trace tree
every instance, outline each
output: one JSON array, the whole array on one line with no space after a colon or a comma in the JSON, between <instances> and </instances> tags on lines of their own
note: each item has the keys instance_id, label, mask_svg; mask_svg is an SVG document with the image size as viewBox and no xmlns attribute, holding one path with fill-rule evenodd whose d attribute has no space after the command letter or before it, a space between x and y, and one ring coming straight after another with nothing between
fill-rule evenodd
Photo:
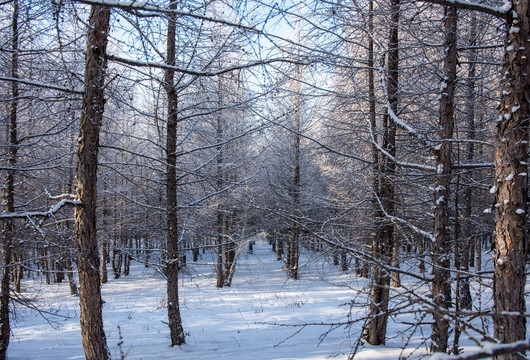
<instances>
[{"instance_id":1,"label":"tree","mask_svg":"<svg viewBox=\"0 0 530 360\"><path fill-rule=\"evenodd\" d=\"M449 283L450 273L450 267L451 241L449 225L449 204L452 166L452 143L454 124L453 110L456 81L457 46L457 9L453 7L446 7L445 11L444 76L441 87L442 91L440 106L440 133L441 143L436 150L437 185L435 189L434 224L433 273L434 277L432 285L433 300L436 308L433 314L433 327L431 351L436 352L445 352L448 344L448 334L449 321L445 313L451 306L451 288Z\"/></svg>"},{"instance_id":2,"label":"tree","mask_svg":"<svg viewBox=\"0 0 530 360\"><path fill-rule=\"evenodd\" d=\"M14 219L7 219L3 225L2 230L3 243L2 254L2 260L3 268L0 286L1 293L0 302L0 359L5 359L9 343L11 330L9 317L10 287L10 274L12 270L12 254L14 226ZM8 128L8 139L9 143L8 164L9 167L7 175L4 198L6 205L6 212L11 213L15 211L14 196L15 169L17 161L18 144L17 127L18 101L19 91L18 82L12 82L11 87L11 94L12 98L10 110L10 120ZM18 78L19 25L18 21L19 11L19 5L18 0L14 0L13 5L12 30L12 38L11 77Z\"/></svg>"},{"instance_id":3,"label":"tree","mask_svg":"<svg viewBox=\"0 0 530 360\"><path fill-rule=\"evenodd\" d=\"M399 57L399 38L400 0L391 0L391 19L388 46L388 85L387 89L388 97L388 108L383 120L383 148L387 154L382 154L382 159L380 165L381 175L376 195L381 210L378 214L372 247L372 257L390 266L394 245L394 233L393 224L387 216L394 216L394 199L395 189L393 184L396 168L394 161L396 153L396 124L393 117L398 113L397 109L399 98L398 91ZM388 315L390 276L389 271L374 263L372 271L372 282L370 296L370 314L371 318L367 326L366 338L369 343L375 345L385 344Z\"/></svg>"},{"instance_id":4,"label":"tree","mask_svg":"<svg viewBox=\"0 0 530 360\"><path fill-rule=\"evenodd\" d=\"M84 86L83 105L79 133L77 153L77 196L82 204L75 207L75 233L78 255L77 265L79 274L80 318L82 340L86 358L92 360L108 359L110 356L103 327L100 273L100 260L98 250L96 219L97 177L99 138L105 102L104 96L106 63L106 53L110 16L111 12L110 8L99 6L92 6L90 14L86 51L85 82Z\"/></svg>"},{"instance_id":5,"label":"tree","mask_svg":"<svg viewBox=\"0 0 530 360\"><path fill-rule=\"evenodd\" d=\"M505 50L503 66L502 92L500 101L495 154L495 175L493 189L496 207L494 240L495 244L494 298L495 302L494 335L504 344L526 339L526 319L524 315L526 308L525 294L526 274L526 257L528 249L528 235L526 231L528 211L528 149L530 117L530 104L529 100L530 88L530 48L527 41L530 35L530 7L527 1L512 0L508 4L512 6L506 17ZM499 359L525 359L524 354L514 353L495 357Z\"/></svg>"},{"instance_id":6,"label":"tree","mask_svg":"<svg viewBox=\"0 0 530 360\"><path fill-rule=\"evenodd\" d=\"M177 202L176 150L177 136L178 106L178 99L174 81L174 70L168 68L165 72L164 83L168 100L166 149L167 155L166 175L167 217L168 230L167 237L167 263L166 267L167 283L168 305L168 314L171 342L171 346L180 345L185 344L185 339L180 312L178 292L178 268L179 264ZM176 16L173 12L169 17L167 37L167 64L171 66L175 66L176 28ZM177 9L177 1L170 1L170 9Z\"/></svg>"}]
</instances>

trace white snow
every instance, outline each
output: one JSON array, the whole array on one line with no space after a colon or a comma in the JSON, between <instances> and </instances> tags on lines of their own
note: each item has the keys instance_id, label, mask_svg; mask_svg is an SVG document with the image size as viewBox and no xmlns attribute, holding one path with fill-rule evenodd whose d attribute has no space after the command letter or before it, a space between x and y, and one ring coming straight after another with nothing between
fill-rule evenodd
<instances>
[{"instance_id":1,"label":"white snow","mask_svg":"<svg viewBox=\"0 0 530 360\"><path fill-rule=\"evenodd\" d=\"M491 194L495 194L498 190L498 187L494 185L492 188L491 187L489 191Z\"/></svg>"},{"instance_id":2,"label":"white snow","mask_svg":"<svg viewBox=\"0 0 530 360\"><path fill-rule=\"evenodd\" d=\"M527 212L523 209L520 208L516 210L516 213L520 215L523 214L524 214Z\"/></svg>"},{"instance_id":3,"label":"white snow","mask_svg":"<svg viewBox=\"0 0 530 360\"><path fill-rule=\"evenodd\" d=\"M506 181L512 181L514 179L515 175L513 173L509 175L508 175L505 180Z\"/></svg>"},{"instance_id":4,"label":"white snow","mask_svg":"<svg viewBox=\"0 0 530 360\"><path fill-rule=\"evenodd\" d=\"M367 313L367 291L369 280L360 278L352 271L342 272L322 256L322 252L314 253L302 249L300 260L300 281L287 280L283 262L278 261L269 244L263 240L256 242L253 255L244 250L239 259L232 287L216 289L213 267L206 254L198 264L189 264L181 275L180 290L180 303L184 329L186 333L186 344L180 347L170 347L166 303L166 283L159 273L136 262L131 262L131 275L111 280L102 286L104 303L103 313L108 345L113 358L120 359L123 352L125 359L209 359L232 358L245 360L346 359L356 345L362 329L362 321L354 323L351 327L339 326L330 332L331 327L317 324L345 322L349 319L362 319ZM78 298L69 295L68 283L45 285L41 278L26 278L23 282L23 295L34 299L34 305L59 316L46 315L50 323L34 311L17 305L16 316L12 324L13 333L8 351L9 359L69 360L84 358L80 335ZM430 315L423 316L415 310L391 315L388 325L388 338L385 346L360 345L354 359L388 360L401 358L414 359L425 358L430 342ZM401 288L392 288L393 306L401 306L403 298L413 295L416 304L422 298L428 304L430 289L424 283L403 275ZM478 307L491 308L491 295L481 283L472 281L472 291ZM460 343L466 352L480 349L468 337L462 337ZM417 264L404 262L401 267L412 273L417 273ZM411 323L425 322L411 333ZM492 269L492 260L484 262L483 266ZM403 293L404 297L395 298L396 293ZM482 326L478 318L474 326ZM303 327L307 322L315 325Z\"/></svg>"},{"instance_id":5,"label":"white snow","mask_svg":"<svg viewBox=\"0 0 530 360\"><path fill-rule=\"evenodd\" d=\"M316 323L344 321L348 320L349 306L340 306L360 296L350 288L358 281L350 274L344 274L335 266L318 260L300 268L300 281L287 280L283 262L277 261L267 242L258 242L254 249L254 255L245 253L240 257L232 287L216 288L212 264L187 266L187 274L181 275L180 292L180 303L184 329L187 334L186 344L181 347L170 347L167 319L165 280L155 271L136 262L131 262L131 275L111 280L102 286L104 305L104 325L111 354L115 358L120 358L118 325L123 338L122 351L127 354L126 359L218 359L224 357L242 359L325 359L331 355L338 355L335 359L345 359L352 346L346 329L341 328L332 332L319 343L319 338L330 326L299 327L306 322ZM17 308L17 316L12 325L13 333L8 352L10 359L36 359L45 360L68 359L84 359L80 333L78 298L70 296L67 283L46 285L39 279L23 281L24 295L34 297L39 307L65 317L47 316L54 322L52 327L37 313L26 308ZM389 359L398 357L400 342L391 342L383 351ZM374 349L359 354L359 359L371 359ZM349 330L355 334L359 325ZM301 262L311 261L302 255Z\"/></svg>"}]
</instances>

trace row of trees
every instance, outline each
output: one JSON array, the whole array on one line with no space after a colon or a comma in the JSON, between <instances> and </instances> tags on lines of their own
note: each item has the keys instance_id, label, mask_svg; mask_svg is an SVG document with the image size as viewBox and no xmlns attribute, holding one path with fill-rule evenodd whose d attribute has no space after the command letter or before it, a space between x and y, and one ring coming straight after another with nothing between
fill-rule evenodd
<instances>
[{"instance_id":1,"label":"row of trees","mask_svg":"<svg viewBox=\"0 0 530 360\"><path fill-rule=\"evenodd\" d=\"M0 358L5 358L10 334L9 309L10 291L20 292L22 278L35 271L61 282L66 272L73 292L77 291L72 269L78 273L83 343L87 359L109 358L103 327L100 286L107 281L109 261L115 278L126 272L132 257L158 269L167 277L171 346L185 343L178 298L178 270L201 256L211 256L219 287L231 285L239 252L253 233L266 231L290 278L298 279L300 247L330 255L345 271L351 264L359 275L372 279L363 338L373 345L384 344L392 296L404 297L404 311L415 312L419 302L423 313L433 315L430 351L459 353L459 334L482 331L465 324L475 315L494 318L494 340L513 345L496 349L501 359L524 358L526 330L524 288L526 282L528 117L528 3L524 1L503 2L431 1L374 1L274 3L228 1L151 3L90 0L63 3L9 0L1 12L0 46L4 88L0 95L4 132L2 143L5 207L1 216L3 237ZM482 268L482 249L488 242L495 250L493 288L495 307L491 312L475 307L470 290L471 278L488 279ZM431 288L430 296L418 295L415 286L395 292L403 275ZM408 266L419 267L420 273L406 270Z\"/></svg>"}]
</instances>

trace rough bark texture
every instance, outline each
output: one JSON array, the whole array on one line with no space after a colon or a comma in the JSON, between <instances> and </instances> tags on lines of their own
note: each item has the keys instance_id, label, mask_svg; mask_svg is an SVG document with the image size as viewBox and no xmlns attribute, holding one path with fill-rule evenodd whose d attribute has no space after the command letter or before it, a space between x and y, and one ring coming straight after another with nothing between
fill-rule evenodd
<instances>
[{"instance_id":1,"label":"rough bark texture","mask_svg":"<svg viewBox=\"0 0 530 360\"><path fill-rule=\"evenodd\" d=\"M380 163L381 174L379 186L376 193L379 199L378 204L384 211L377 211L376 226L373 241L372 256L384 263L391 265L394 236L393 224L385 218L384 212L391 216L394 214L394 197L395 191L394 186L395 164L389 157L383 157ZM371 319L367 326L366 339L371 345L381 345L385 343L388 314L390 278L389 272L374 264L372 271L372 282L370 308ZM391 0L392 21L390 26L388 58L388 102L392 111L397 114L398 101L399 39L400 0ZM396 153L395 143L396 139L396 125L388 111L383 120L383 147L393 158Z\"/></svg>"},{"instance_id":2,"label":"rough bark texture","mask_svg":"<svg viewBox=\"0 0 530 360\"><path fill-rule=\"evenodd\" d=\"M475 140L475 99L476 67L477 55L477 51L474 47L477 43L477 21L475 16L471 18L470 38L468 44L471 48L468 59L469 64L468 73L468 78L466 82L466 99L466 120L468 128L467 138L471 140ZM473 202L473 188L469 185L464 193L464 201L465 205L463 215L465 221L462 233L463 246L461 244L459 253L460 259L460 265L459 269L468 273L470 263L473 258L474 241L471 230L473 226L471 219ZM472 306L472 300L468 275L462 274L460 277L458 303L461 309L471 310ZM475 149L473 141L468 143L466 151L466 159L468 163L473 163Z\"/></svg>"},{"instance_id":3,"label":"rough bark texture","mask_svg":"<svg viewBox=\"0 0 530 360\"><path fill-rule=\"evenodd\" d=\"M497 125L497 142L495 156L495 177L494 190L496 190L495 247L494 299L495 303L494 336L504 344L526 339L526 320L524 316L525 308L524 290L526 279L525 273L527 236L525 232L525 225L527 217L528 187L527 172L529 115L530 117L530 68L529 64L530 50L527 40L529 36L529 10L528 1L514 1L506 25L506 45L503 68L502 92L499 110L499 121ZM515 354L499 355L496 359L525 359L524 354Z\"/></svg>"},{"instance_id":4,"label":"rough bark texture","mask_svg":"<svg viewBox=\"0 0 530 360\"><path fill-rule=\"evenodd\" d=\"M101 289L99 269L100 263L96 230L96 213L97 177L99 135L102 121L105 100L103 96L106 64L105 57L110 15L110 9L94 5L91 10L86 52L85 85L77 153L77 197L83 204L75 207L75 233L78 255L80 319L82 340L86 359L93 360L109 359L109 353L103 327Z\"/></svg>"},{"instance_id":5,"label":"rough bark texture","mask_svg":"<svg viewBox=\"0 0 530 360\"><path fill-rule=\"evenodd\" d=\"M1 292L0 299L0 360L5 360L10 338L10 325L9 312L10 290L10 278L12 259L13 236L14 228L13 220L7 218L3 224L2 231L3 238L2 261L3 266L0 287ZM14 181L18 147L17 126L18 101L19 91L17 82L12 82L11 89L11 94L13 98L10 109L9 138L9 146L8 159L9 169L7 173L6 184L4 199L6 212L14 212ZM12 35L12 47L15 51L12 52L11 67L11 76L14 78L18 77L18 27L19 5L17 0L13 1Z\"/></svg>"},{"instance_id":6,"label":"rough bark texture","mask_svg":"<svg viewBox=\"0 0 530 360\"><path fill-rule=\"evenodd\" d=\"M435 239L433 249L433 280L432 287L433 301L436 307L433 317L431 352L443 352L447 351L449 322L444 313L451 305L450 270L451 239L449 228L449 211L448 207L450 192L452 159L451 158L452 146L450 141L445 141L452 139L454 127L453 107L456 77L457 45L457 9L453 7L446 7L445 12L445 46L446 52L444 62L444 77L441 88L440 134L441 142L437 151L437 186L435 190L434 227L433 235Z\"/></svg>"},{"instance_id":7,"label":"rough bark texture","mask_svg":"<svg viewBox=\"0 0 530 360\"><path fill-rule=\"evenodd\" d=\"M168 309L168 321L170 330L171 346L180 345L185 344L185 337L183 329L179 303L178 284L178 263L179 259L178 238L177 189L176 164L177 124L178 116L177 110L178 100L178 96L174 84L174 71L169 69L165 73L165 87L168 99L168 113L166 149L167 153L166 185L167 207L167 223L168 227L167 240L167 263L166 267L167 281ZM169 17L167 41L167 64L175 66L176 30L176 17L172 13ZM170 4L170 9L176 9L176 2L173 0Z\"/></svg>"}]
</instances>

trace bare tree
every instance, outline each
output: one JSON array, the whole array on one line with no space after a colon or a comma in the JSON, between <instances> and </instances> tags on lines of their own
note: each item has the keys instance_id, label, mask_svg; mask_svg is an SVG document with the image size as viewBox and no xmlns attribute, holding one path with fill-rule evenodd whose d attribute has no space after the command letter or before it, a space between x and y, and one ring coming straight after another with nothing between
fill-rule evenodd
<instances>
[{"instance_id":1,"label":"bare tree","mask_svg":"<svg viewBox=\"0 0 530 360\"><path fill-rule=\"evenodd\" d=\"M1 327L0 328L0 359L5 359L10 339L10 332L11 332L9 315L10 289L10 274L11 272L14 225L14 219L6 219L2 228L3 242L2 261L3 267L1 283L0 314ZM12 98L10 110L10 120L8 128L9 154L8 152L8 170L4 197L6 205L6 212L14 212L15 208L14 199L14 195L15 169L17 161L18 144L17 129L17 119L19 90L17 82L12 82L11 87L11 94ZM12 38L11 77L18 78L19 19L19 5L18 0L14 0L13 5L12 30Z\"/></svg>"},{"instance_id":2,"label":"bare tree","mask_svg":"<svg viewBox=\"0 0 530 360\"><path fill-rule=\"evenodd\" d=\"M90 16L86 52L85 85L77 151L77 197L83 203L75 207L75 232L78 255L77 265L79 274L80 318L82 340L86 358L92 360L108 359L110 356L103 327L100 273L100 261L96 228L97 175L99 138L105 102L104 95L106 64L106 51L110 16L111 12L110 8L99 6L92 6Z\"/></svg>"},{"instance_id":3,"label":"bare tree","mask_svg":"<svg viewBox=\"0 0 530 360\"><path fill-rule=\"evenodd\" d=\"M180 312L178 292L178 268L179 264L177 202L176 152L177 134L178 106L178 97L174 82L174 70L168 68L165 72L164 84L168 100L166 149L167 155L166 185L167 207L167 222L168 226L167 243L167 259L166 272L167 278L168 312L169 324L172 346L185 344L185 339ZM167 39L167 64L171 66L175 66L176 28L176 14L170 14L169 17ZM177 1L170 1L170 9L177 9Z\"/></svg>"},{"instance_id":4,"label":"bare tree","mask_svg":"<svg viewBox=\"0 0 530 360\"><path fill-rule=\"evenodd\" d=\"M454 120L453 113L456 76L457 48L457 9L453 7L445 7L445 35L444 76L441 87L440 132L441 143L436 150L437 184L435 190L434 229L433 234L435 238L433 252L433 273L434 277L432 287L433 299L436 306L443 313L434 312L431 352L445 352L448 344L448 334L449 321L443 312L451 307L451 288L449 283L450 271L451 240L449 224L449 204L452 163L452 144L450 140L453 138Z\"/></svg>"},{"instance_id":5,"label":"bare tree","mask_svg":"<svg viewBox=\"0 0 530 360\"><path fill-rule=\"evenodd\" d=\"M393 184L396 168L394 160L396 152L396 124L393 117L398 113L397 108L399 99L398 88L399 60L399 38L400 0L391 0L391 19L388 46L388 108L383 120L383 148L387 153L381 157L380 169L382 173L376 195L382 216L377 218L372 247L372 257L390 265L394 246L394 233L393 224L386 216L394 216L394 201L395 189ZM389 271L375 263L372 270L372 283L370 297L370 314L371 318L367 328L366 338L369 343L375 345L385 344L388 315L390 276Z\"/></svg>"},{"instance_id":6,"label":"bare tree","mask_svg":"<svg viewBox=\"0 0 530 360\"><path fill-rule=\"evenodd\" d=\"M530 48L527 41L530 34L530 7L528 1L518 1L514 0L509 2L511 9L507 14L506 24L505 51L503 67L502 91L499 109L499 120L497 126L497 143L495 153L495 175L493 187L496 208L494 241L495 245L495 255L494 295L495 305L494 330L495 337L504 344L526 339L526 318L524 314L526 310L525 292L526 276L526 258L528 243L528 236L526 231L528 211L528 151L530 112L529 96L530 92ZM499 355L495 359L525 359L524 354L514 353L505 355Z\"/></svg>"}]
</instances>

